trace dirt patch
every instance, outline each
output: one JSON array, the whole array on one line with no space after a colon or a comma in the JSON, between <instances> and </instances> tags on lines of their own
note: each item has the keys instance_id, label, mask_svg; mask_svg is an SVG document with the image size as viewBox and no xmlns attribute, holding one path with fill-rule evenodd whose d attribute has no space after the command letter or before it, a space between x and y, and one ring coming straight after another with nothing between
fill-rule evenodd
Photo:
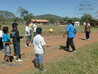
<instances>
[{"instance_id":1,"label":"dirt patch","mask_svg":"<svg viewBox=\"0 0 98 74\"><path fill-rule=\"evenodd\" d=\"M57 57L59 57L66 54L67 53L71 53L69 52L68 52L62 49L60 49L60 47L66 45L66 39L68 38L64 38L60 35L61 36L46 36L44 37L47 44L46 47L47 45L46 50L47 53L43 56L45 57L45 62L48 62ZM24 61L19 63L15 62L15 64L19 64L22 66L7 67L0 68L0 73L3 74L17 74L21 72L29 69L34 67L33 62L32 64L32 60L34 60L34 52L33 45L32 47L26 48L21 50L21 54L25 54L24 55L28 54L32 54L32 56L26 57L25 55L25 60ZM77 49L85 45L87 45L98 41L98 34L96 33L91 33L90 38L90 40L88 41L85 40L85 34L83 33L77 33L75 39L74 37L74 41L76 49ZM0 57L0 60L3 59L4 54L3 53ZM77 52L78 54L78 49Z\"/></svg>"}]
</instances>

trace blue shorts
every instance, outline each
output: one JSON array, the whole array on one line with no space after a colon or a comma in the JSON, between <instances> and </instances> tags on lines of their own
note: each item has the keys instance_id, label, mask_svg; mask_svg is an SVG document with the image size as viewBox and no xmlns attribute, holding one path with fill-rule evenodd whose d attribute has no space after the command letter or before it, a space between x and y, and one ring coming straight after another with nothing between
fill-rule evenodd
<instances>
[{"instance_id":1,"label":"blue shorts","mask_svg":"<svg viewBox=\"0 0 98 74\"><path fill-rule=\"evenodd\" d=\"M14 52L16 55L20 55L20 43L13 43L14 47Z\"/></svg>"},{"instance_id":2,"label":"blue shorts","mask_svg":"<svg viewBox=\"0 0 98 74\"><path fill-rule=\"evenodd\" d=\"M40 63L38 64L43 64L44 62L44 58L43 54L35 54L35 62Z\"/></svg>"}]
</instances>

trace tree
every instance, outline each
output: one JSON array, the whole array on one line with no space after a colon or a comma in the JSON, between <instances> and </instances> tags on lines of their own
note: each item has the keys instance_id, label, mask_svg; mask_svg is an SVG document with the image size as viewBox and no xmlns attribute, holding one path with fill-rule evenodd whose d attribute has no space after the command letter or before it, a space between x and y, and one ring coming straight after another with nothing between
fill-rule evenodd
<instances>
[{"instance_id":1,"label":"tree","mask_svg":"<svg viewBox=\"0 0 98 74\"><path fill-rule=\"evenodd\" d=\"M28 13L25 17L24 15L24 20L27 21L34 18L34 16L31 12L29 15Z\"/></svg>"},{"instance_id":2,"label":"tree","mask_svg":"<svg viewBox=\"0 0 98 74\"><path fill-rule=\"evenodd\" d=\"M24 16L28 15L28 10L26 10L22 7L19 7L17 11L18 14L19 12L20 16L20 17L24 18Z\"/></svg>"},{"instance_id":3,"label":"tree","mask_svg":"<svg viewBox=\"0 0 98 74\"><path fill-rule=\"evenodd\" d=\"M92 16L93 15L88 14L84 14L81 18L82 23L84 21L89 21L87 20L91 21L94 20Z\"/></svg>"},{"instance_id":4,"label":"tree","mask_svg":"<svg viewBox=\"0 0 98 74\"><path fill-rule=\"evenodd\" d=\"M63 21L68 21L69 19L69 17L65 17L64 16Z\"/></svg>"},{"instance_id":5,"label":"tree","mask_svg":"<svg viewBox=\"0 0 98 74\"><path fill-rule=\"evenodd\" d=\"M3 24L7 21L9 21L9 19L15 18L15 16L12 12L6 11L0 11L0 18Z\"/></svg>"}]
</instances>

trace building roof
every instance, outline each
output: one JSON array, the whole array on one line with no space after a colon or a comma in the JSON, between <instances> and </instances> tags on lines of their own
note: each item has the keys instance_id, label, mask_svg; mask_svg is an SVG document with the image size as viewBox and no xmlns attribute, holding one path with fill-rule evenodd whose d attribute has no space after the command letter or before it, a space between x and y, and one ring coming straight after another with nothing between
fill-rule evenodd
<instances>
[{"instance_id":1,"label":"building roof","mask_svg":"<svg viewBox=\"0 0 98 74\"><path fill-rule=\"evenodd\" d=\"M48 22L46 23L50 22L48 20L36 19L31 19L32 22L36 21L37 22Z\"/></svg>"}]
</instances>

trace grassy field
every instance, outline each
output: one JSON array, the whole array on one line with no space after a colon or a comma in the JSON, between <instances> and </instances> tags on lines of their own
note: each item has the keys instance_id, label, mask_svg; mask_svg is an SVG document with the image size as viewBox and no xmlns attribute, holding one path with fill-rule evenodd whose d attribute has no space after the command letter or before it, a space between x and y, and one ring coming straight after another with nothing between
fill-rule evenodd
<instances>
[{"instance_id":1,"label":"grassy field","mask_svg":"<svg viewBox=\"0 0 98 74\"><path fill-rule=\"evenodd\" d=\"M35 69L35 68L25 71L19 74L97 74L98 72L98 51L97 53L98 49L97 51L98 47L98 42L88 45L85 46L78 49L76 53L71 53L67 55L65 55L61 57L55 59L49 62L44 64L44 68L48 69L47 70L47 71L42 73L38 70Z\"/></svg>"},{"instance_id":2,"label":"grassy field","mask_svg":"<svg viewBox=\"0 0 98 74\"><path fill-rule=\"evenodd\" d=\"M49 25L38 25L39 28L40 26L43 30L43 34L41 35L46 36L59 35L63 35L65 31L67 26L51 25L47 26ZM18 28L20 35L20 36L24 36L23 40L22 38L21 41L23 44L21 44L21 49L22 49L26 48L24 47L25 43L25 24L20 24L19 22ZM76 26L77 32L79 32L83 33L84 31L84 26ZM98 32L98 27L92 27L91 29L92 31L90 32ZM10 27L9 28L9 36L12 29L12 26L10 25L3 25L6 26ZM54 30L53 33L49 33L49 29L52 28ZM13 49L13 45L11 48ZM2 27L3 27L3 26L2 26Z\"/></svg>"},{"instance_id":3,"label":"grassy field","mask_svg":"<svg viewBox=\"0 0 98 74\"><path fill-rule=\"evenodd\" d=\"M48 25L50 26L46 25L38 25L39 28L40 26L43 30L43 34L41 34L45 36L50 35L60 35L64 34L65 31L67 26L63 26L55 25ZM25 36L25 24L20 24L18 27L18 29L20 33L20 35ZM84 32L84 26L76 26L77 32L82 32L80 33ZM91 30L91 32L98 32L98 27L92 27ZM5 25L3 26L8 26L9 27L9 31L13 30L12 29L11 25ZM53 33L49 33L49 29L52 28L54 30Z\"/></svg>"}]
</instances>

